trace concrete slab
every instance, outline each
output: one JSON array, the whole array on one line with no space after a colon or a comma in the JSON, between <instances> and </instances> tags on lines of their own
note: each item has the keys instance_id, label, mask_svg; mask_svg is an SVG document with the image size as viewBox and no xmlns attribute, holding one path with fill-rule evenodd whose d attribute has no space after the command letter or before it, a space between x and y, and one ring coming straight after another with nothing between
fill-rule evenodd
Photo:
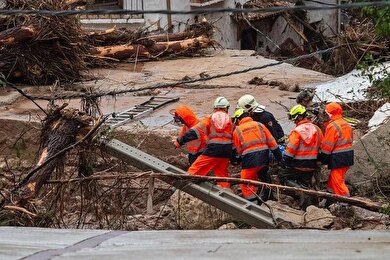
<instances>
[{"instance_id":1,"label":"concrete slab","mask_svg":"<svg viewBox=\"0 0 390 260\"><path fill-rule=\"evenodd\" d=\"M88 238L107 233L110 231L98 230L67 230L35 228L0 227L0 259L19 259L44 250L52 250L66 247Z\"/></svg>"},{"instance_id":2,"label":"concrete slab","mask_svg":"<svg viewBox=\"0 0 390 260\"><path fill-rule=\"evenodd\" d=\"M24 257L28 259L36 259L33 254L41 250L49 250L61 248L60 255L48 258L42 257L38 259L145 259L149 258L158 259L235 259L239 258L254 259L264 258L275 259L384 259L390 254L390 231L329 231L307 230L262 230L258 229L236 230L201 230L181 231L177 230L165 231L153 231L123 232L111 237L106 235L108 231L96 230L68 230L29 228L20 228L0 227L0 259L16 259ZM97 237L106 236L97 244L85 242ZM79 247L72 245L78 243Z\"/></svg>"}]
</instances>

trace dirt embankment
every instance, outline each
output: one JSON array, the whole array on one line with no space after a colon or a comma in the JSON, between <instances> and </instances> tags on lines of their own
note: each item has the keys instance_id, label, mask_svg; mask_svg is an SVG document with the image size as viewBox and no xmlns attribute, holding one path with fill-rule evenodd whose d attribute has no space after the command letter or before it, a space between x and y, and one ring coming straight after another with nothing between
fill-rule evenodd
<instances>
[{"instance_id":1,"label":"dirt embankment","mask_svg":"<svg viewBox=\"0 0 390 260\"><path fill-rule=\"evenodd\" d=\"M39 145L39 137L40 133L39 129L40 125L36 123L27 123L22 121L6 120L0 119L0 157L4 158L15 159L20 159L21 161L32 162L35 158L35 154L38 149Z\"/></svg>"},{"instance_id":2,"label":"dirt embankment","mask_svg":"<svg viewBox=\"0 0 390 260\"><path fill-rule=\"evenodd\" d=\"M67 228L95 228L129 230L158 229L177 229L175 217L168 201L173 192L171 186L158 180L155 181L155 189L153 199L153 212L148 214L146 210L148 191L148 179L115 179L111 180L99 180L79 183L57 184L50 184L44 186L40 195L35 199L22 206L38 215L32 218L21 213L0 210L0 225L12 225L35 226ZM0 190L9 192L23 179L30 168L36 163L39 146L40 125L8 120L0 120L2 127L0 131L0 142L1 146L0 155ZM91 160L88 165L94 175L116 175L140 172L139 170L105 154L96 147L90 148L81 146L67 155L64 165L59 165L52 175L51 179L62 180L79 177L80 162L79 153L87 149ZM147 152L155 155L164 160L168 159L179 167L186 167L186 160L182 163L179 156L167 138L161 138L155 135L129 135L123 132L115 133L123 141L132 145L138 145ZM182 158L186 159L184 153Z\"/></svg>"}]
</instances>

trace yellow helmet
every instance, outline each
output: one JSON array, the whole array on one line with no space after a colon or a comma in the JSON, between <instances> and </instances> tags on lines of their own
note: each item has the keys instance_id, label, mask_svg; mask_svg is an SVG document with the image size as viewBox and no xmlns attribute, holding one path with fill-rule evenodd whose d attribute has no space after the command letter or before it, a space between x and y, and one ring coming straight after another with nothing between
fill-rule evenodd
<instances>
[{"instance_id":1,"label":"yellow helmet","mask_svg":"<svg viewBox=\"0 0 390 260\"><path fill-rule=\"evenodd\" d=\"M245 109L239 108L236 110L235 111L232 118L233 123L236 124L241 116L243 115L245 111L243 110Z\"/></svg>"},{"instance_id":2,"label":"yellow helmet","mask_svg":"<svg viewBox=\"0 0 390 260\"><path fill-rule=\"evenodd\" d=\"M306 108L303 106L299 104L291 108L288 115L290 120L296 120L296 118L300 115L304 115L306 112Z\"/></svg>"}]
</instances>

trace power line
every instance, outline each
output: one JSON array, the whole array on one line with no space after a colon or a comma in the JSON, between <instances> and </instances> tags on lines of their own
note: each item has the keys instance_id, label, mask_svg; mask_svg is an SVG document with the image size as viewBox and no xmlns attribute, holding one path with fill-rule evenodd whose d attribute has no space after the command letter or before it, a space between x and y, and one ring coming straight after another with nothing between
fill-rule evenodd
<instances>
[{"instance_id":1,"label":"power line","mask_svg":"<svg viewBox=\"0 0 390 260\"><path fill-rule=\"evenodd\" d=\"M305 0L303 1L317 3L319 4L331 6L337 6L337 4L327 3L315 0Z\"/></svg>"},{"instance_id":2,"label":"power line","mask_svg":"<svg viewBox=\"0 0 390 260\"><path fill-rule=\"evenodd\" d=\"M214 79L240 74L255 70L260 70L265 68L279 65L283 63L290 62L295 62L300 60L310 58L322 54L326 53L343 45L337 46L317 51L312 53L299 56L296 57L274 62L259 66L256 66L240 70L215 75L203 78L175 81L176 82L161 83L153 85L135 89L117 90L108 91L104 92L88 93L82 93L63 95L37 96L24 93L24 95L29 97L30 99L45 100L49 101L56 100L72 99L87 98L97 98L105 96L113 96L122 94L138 92L148 90L152 90L164 88L168 88L177 86L181 85L207 81Z\"/></svg>"},{"instance_id":3,"label":"power line","mask_svg":"<svg viewBox=\"0 0 390 260\"><path fill-rule=\"evenodd\" d=\"M310 10L320 10L343 9L352 9L366 7L377 7L390 6L390 1L380 1L378 2L365 2L319 6L307 6L303 5L286 7L287 6L282 6L259 8L255 9L249 8L200 8L188 11L170 10L103 10L99 9L95 10L61 10L57 11L47 10L34 10L12 9L0 9L0 15L30 15L53 16L82 15L116 14L123 15L155 14L199 14L222 13L259 13L270 12L287 11Z\"/></svg>"}]
</instances>

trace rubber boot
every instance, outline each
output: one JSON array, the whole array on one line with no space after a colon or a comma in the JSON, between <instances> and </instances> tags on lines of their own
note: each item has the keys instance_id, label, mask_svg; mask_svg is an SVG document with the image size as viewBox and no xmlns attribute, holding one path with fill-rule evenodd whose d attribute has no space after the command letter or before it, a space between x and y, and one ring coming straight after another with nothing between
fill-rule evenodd
<instances>
[{"instance_id":1,"label":"rubber boot","mask_svg":"<svg viewBox=\"0 0 390 260\"><path fill-rule=\"evenodd\" d=\"M310 205L310 197L307 196L303 193L301 193L297 196L299 196L299 207L304 210ZM306 189L308 188L303 185L301 185L296 182L292 180L287 180L285 183L286 186L288 186L302 189Z\"/></svg>"},{"instance_id":2,"label":"rubber boot","mask_svg":"<svg viewBox=\"0 0 390 260\"><path fill-rule=\"evenodd\" d=\"M269 169L269 167L263 167L257 174L260 180L261 181L267 183L272 183L272 180L270 175L268 171ZM260 194L258 193L258 194L263 201L272 200L274 199L274 197L271 189L267 187L263 188L265 189L258 189L258 192L261 192Z\"/></svg>"}]
</instances>

